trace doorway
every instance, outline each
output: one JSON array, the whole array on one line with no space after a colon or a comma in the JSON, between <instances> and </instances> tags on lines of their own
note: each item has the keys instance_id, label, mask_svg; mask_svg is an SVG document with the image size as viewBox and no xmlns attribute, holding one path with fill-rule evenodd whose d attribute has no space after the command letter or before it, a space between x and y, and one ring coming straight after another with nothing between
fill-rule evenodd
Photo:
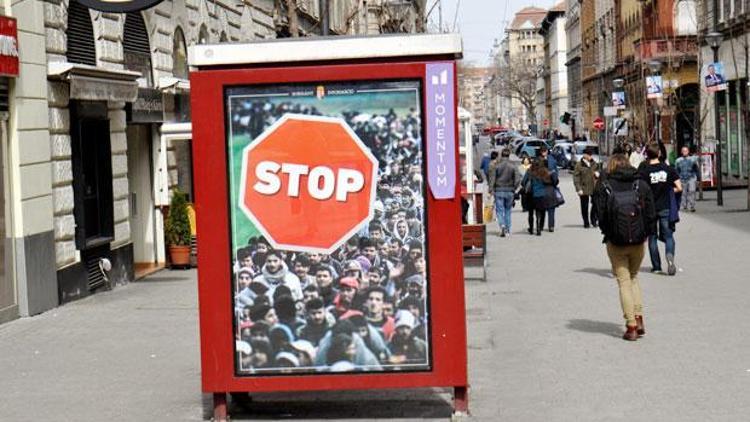
<instances>
[{"instance_id":1,"label":"doorway","mask_svg":"<svg viewBox=\"0 0 750 422\"><path fill-rule=\"evenodd\" d=\"M143 124L129 124L127 128L129 201L131 236L133 244L135 278L138 279L158 269L156 233L155 228L155 209L153 193L152 138L151 126Z\"/></svg>"}]
</instances>

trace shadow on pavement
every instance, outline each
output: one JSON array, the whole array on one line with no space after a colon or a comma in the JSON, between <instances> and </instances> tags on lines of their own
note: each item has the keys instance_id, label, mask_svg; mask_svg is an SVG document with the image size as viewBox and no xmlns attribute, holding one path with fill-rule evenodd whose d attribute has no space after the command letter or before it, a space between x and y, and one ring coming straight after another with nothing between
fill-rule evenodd
<instances>
[{"instance_id":1,"label":"shadow on pavement","mask_svg":"<svg viewBox=\"0 0 750 422\"><path fill-rule=\"evenodd\" d=\"M611 268L596 268L589 267L575 270L576 273L585 273L597 275L606 278L613 278L612 272Z\"/></svg>"},{"instance_id":2,"label":"shadow on pavement","mask_svg":"<svg viewBox=\"0 0 750 422\"><path fill-rule=\"evenodd\" d=\"M421 389L419 390L356 391L338 392L302 392L273 394L265 393L253 394L250 400L230 400L228 409L233 420L318 419L346 418L367 420L380 419L403 419L410 420L426 418L435 419L450 418L453 412L449 393L438 390ZM209 403L204 402L204 417L206 416L205 405L211 406L209 399Z\"/></svg>"},{"instance_id":3,"label":"shadow on pavement","mask_svg":"<svg viewBox=\"0 0 750 422\"><path fill-rule=\"evenodd\" d=\"M622 336L624 324L621 325L609 322L597 321L585 319L574 319L568 321L566 328L586 333L601 334L618 338Z\"/></svg>"}]
</instances>

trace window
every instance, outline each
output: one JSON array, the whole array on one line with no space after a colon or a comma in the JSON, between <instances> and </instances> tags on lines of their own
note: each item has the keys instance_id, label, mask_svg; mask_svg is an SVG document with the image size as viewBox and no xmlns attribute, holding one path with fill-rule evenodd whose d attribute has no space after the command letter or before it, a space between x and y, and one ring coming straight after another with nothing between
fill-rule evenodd
<instances>
[{"instance_id":1,"label":"window","mask_svg":"<svg viewBox=\"0 0 750 422\"><path fill-rule=\"evenodd\" d=\"M209 41L209 34L206 26L204 24L200 27L198 39L197 43L200 44L207 44Z\"/></svg>"},{"instance_id":2,"label":"window","mask_svg":"<svg viewBox=\"0 0 750 422\"><path fill-rule=\"evenodd\" d=\"M694 0L681 0L675 4L674 22L675 30L678 35L697 35L697 25L696 4Z\"/></svg>"},{"instance_id":3,"label":"window","mask_svg":"<svg viewBox=\"0 0 750 422\"><path fill-rule=\"evenodd\" d=\"M143 75L139 80L139 86L144 87L148 87L153 86L153 78L151 70L151 55L148 34L143 18L140 12L131 12L126 15L124 28L123 45L123 51L126 69L139 72Z\"/></svg>"},{"instance_id":4,"label":"window","mask_svg":"<svg viewBox=\"0 0 750 422\"><path fill-rule=\"evenodd\" d=\"M72 63L76 63L96 66L96 52L93 29L90 13L88 8L76 1L72 1L69 5L68 12L68 27L66 31L67 48L66 53L67 60Z\"/></svg>"},{"instance_id":5,"label":"window","mask_svg":"<svg viewBox=\"0 0 750 422\"><path fill-rule=\"evenodd\" d=\"M184 33L180 27L175 28L173 43L173 76L182 79L188 79L187 49Z\"/></svg>"}]
</instances>

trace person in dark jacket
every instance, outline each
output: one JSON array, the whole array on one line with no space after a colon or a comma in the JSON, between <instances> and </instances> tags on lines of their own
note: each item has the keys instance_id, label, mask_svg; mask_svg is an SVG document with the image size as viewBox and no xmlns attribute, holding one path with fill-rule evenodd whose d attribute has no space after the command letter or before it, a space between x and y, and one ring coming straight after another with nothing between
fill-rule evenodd
<instances>
[{"instance_id":1,"label":"person in dark jacket","mask_svg":"<svg viewBox=\"0 0 750 422\"><path fill-rule=\"evenodd\" d=\"M599 216L600 229L603 235L613 272L618 282L620 299L623 315L626 321L626 331L623 338L630 341L636 340L640 335L644 335L642 295L638 275L645 253L645 243L649 235L656 231L656 215L653 196L649 185L639 178L637 171L631 166L627 157L623 154L614 154L610 159L608 164L606 182L600 180L596 187L594 195ZM619 241L618 231L615 223L614 210L610 209L610 196L615 192L624 192L630 190L637 191L636 197L640 206L643 230L639 239L632 239L635 244L629 244Z\"/></svg>"},{"instance_id":2,"label":"person in dark jacket","mask_svg":"<svg viewBox=\"0 0 750 422\"><path fill-rule=\"evenodd\" d=\"M592 156L592 149L586 147L582 159L577 162L574 171L573 178L576 191L580 199L581 213L584 225L584 228L589 228L591 223L595 228L598 224L596 216L596 204L592 202L590 212L589 208L590 199L593 194L597 178L599 177L599 165L594 160Z\"/></svg>"},{"instance_id":3,"label":"person in dark jacket","mask_svg":"<svg viewBox=\"0 0 750 422\"><path fill-rule=\"evenodd\" d=\"M528 219L529 225L528 230L529 234L534 234L534 216L536 219L536 235L540 237L545 222L545 218L549 209L553 208L557 205L554 188L559 183L557 174L549 171L542 160L537 159L532 162L532 166L524 176L522 183L524 187L525 193L528 197L528 205L527 209L529 213Z\"/></svg>"},{"instance_id":4,"label":"person in dark jacket","mask_svg":"<svg viewBox=\"0 0 750 422\"><path fill-rule=\"evenodd\" d=\"M489 180L488 187L489 193L494 195L495 201L495 209L498 223L500 227L500 236L503 237L511 232L511 212L513 205L514 194L520 183L521 177L517 167L510 160L510 149L503 149L501 159L489 167Z\"/></svg>"},{"instance_id":5,"label":"person in dark jacket","mask_svg":"<svg viewBox=\"0 0 750 422\"><path fill-rule=\"evenodd\" d=\"M549 172L553 174L556 178L559 177L557 160L553 156L549 154L549 150L546 145L542 145L539 150L540 156ZM554 232L555 224L555 213L556 207L554 206L547 209L547 216L548 226L549 232Z\"/></svg>"}]
</instances>

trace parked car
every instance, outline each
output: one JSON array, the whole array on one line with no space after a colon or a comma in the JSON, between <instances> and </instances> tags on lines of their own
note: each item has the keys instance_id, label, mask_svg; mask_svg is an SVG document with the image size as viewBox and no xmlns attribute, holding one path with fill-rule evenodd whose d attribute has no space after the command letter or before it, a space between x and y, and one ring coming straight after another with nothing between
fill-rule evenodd
<instances>
[{"instance_id":1,"label":"parked car","mask_svg":"<svg viewBox=\"0 0 750 422\"><path fill-rule=\"evenodd\" d=\"M554 157L558 164L562 168L572 168L572 160L574 153L574 147L573 143L567 142L557 143L550 151L550 155Z\"/></svg>"},{"instance_id":2,"label":"parked car","mask_svg":"<svg viewBox=\"0 0 750 422\"><path fill-rule=\"evenodd\" d=\"M528 157L533 158L537 157L539 154L539 150L542 146L546 146L546 142L544 140L533 138L526 140L520 144L516 151L516 155L521 158L528 156Z\"/></svg>"}]
</instances>

